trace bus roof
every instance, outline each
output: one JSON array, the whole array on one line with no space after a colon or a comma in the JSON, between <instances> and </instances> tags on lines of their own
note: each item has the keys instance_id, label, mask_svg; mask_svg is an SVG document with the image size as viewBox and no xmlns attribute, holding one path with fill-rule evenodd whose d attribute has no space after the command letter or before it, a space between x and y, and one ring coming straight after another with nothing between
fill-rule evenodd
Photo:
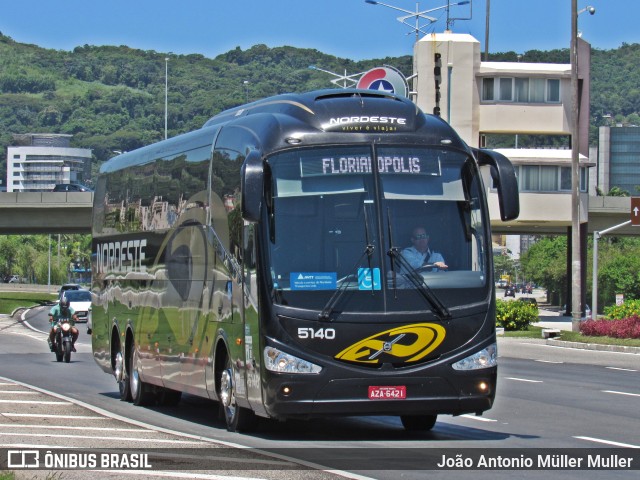
<instances>
[{"instance_id":1,"label":"bus roof","mask_svg":"<svg viewBox=\"0 0 640 480\"><path fill-rule=\"evenodd\" d=\"M346 141L346 134L353 136L360 134L399 134L418 135L420 142L426 145L444 145L466 150L468 148L453 129L441 117L425 114L409 99L386 92L356 89L326 89L302 93L277 95L221 112L206 122L201 129L170 138L115 157L101 166L101 173L113 172L128 166L145 164L174 151L211 145L219 126L234 125L246 127L259 137L265 153L286 145L287 140L297 134L324 133L317 141L338 143Z\"/></svg>"},{"instance_id":2,"label":"bus roof","mask_svg":"<svg viewBox=\"0 0 640 480\"><path fill-rule=\"evenodd\" d=\"M406 98L382 91L355 89L325 89L295 94L284 94L266 98L219 113L205 123L204 127L235 122L244 123L241 118L250 123L249 116L260 114L269 114L281 117L280 122L286 129L287 123L303 127L303 131L347 133L420 133L429 137L426 143L439 144L444 139L448 139L447 144L461 148L466 147L451 127L439 117L424 114L413 102Z\"/></svg>"}]
</instances>

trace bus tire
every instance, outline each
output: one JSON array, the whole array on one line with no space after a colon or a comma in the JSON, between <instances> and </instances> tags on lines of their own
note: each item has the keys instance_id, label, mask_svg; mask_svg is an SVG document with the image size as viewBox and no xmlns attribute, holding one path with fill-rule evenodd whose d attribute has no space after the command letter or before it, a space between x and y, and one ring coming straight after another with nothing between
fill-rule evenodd
<instances>
[{"instance_id":1,"label":"bus tire","mask_svg":"<svg viewBox=\"0 0 640 480\"><path fill-rule=\"evenodd\" d=\"M125 368L124 357L121 351L118 351L115 356L114 363L114 376L118 385L119 391L120 400L125 402L131 401L131 394L129 381L127 373Z\"/></svg>"},{"instance_id":2,"label":"bus tire","mask_svg":"<svg viewBox=\"0 0 640 480\"><path fill-rule=\"evenodd\" d=\"M150 405L155 399L155 395L151 387L140 379L138 367L138 351L133 344L132 347L132 353L130 357L129 382L132 400L135 406Z\"/></svg>"},{"instance_id":3,"label":"bus tire","mask_svg":"<svg viewBox=\"0 0 640 480\"><path fill-rule=\"evenodd\" d=\"M237 405L236 396L236 390L234 381L233 368L228 354L225 360L224 368L221 373L218 396L228 431L233 432L246 432L254 430L257 424L257 418L254 412L246 408L241 407Z\"/></svg>"},{"instance_id":4,"label":"bus tire","mask_svg":"<svg viewBox=\"0 0 640 480\"><path fill-rule=\"evenodd\" d=\"M407 431L428 431L432 429L436 423L437 415L402 415L400 417L402 424Z\"/></svg>"}]
</instances>

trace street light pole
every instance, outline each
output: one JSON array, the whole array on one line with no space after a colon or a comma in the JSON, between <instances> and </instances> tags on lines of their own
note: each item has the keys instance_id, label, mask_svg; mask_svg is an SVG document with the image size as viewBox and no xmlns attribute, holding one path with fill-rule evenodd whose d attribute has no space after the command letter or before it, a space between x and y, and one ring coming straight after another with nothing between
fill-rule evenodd
<instances>
[{"instance_id":1,"label":"street light pole","mask_svg":"<svg viewBox=\"0 0 640 480\"><path fill-rule=\"evenodd\" d=\"M167 134L168 112L168 64L169 58L165 56L165 115L164 122L165 120L164 131L165 129L164 135L165 141L167 138Z\"/></svg>"},{"instance_id":2,"label":"street light pole","mask_svg":"<svg viewBox=\"0 0 640 480\"><path fill-rule=\"evenodd\" d=\"M243 82L245 89L246 103L249 103L249 83L251 83L247 80L246 80Z\"/></svg>"},{"instance_id":3,"label":"street light pole","mask_svg":"<svg viewBox=\"0 0 640 480\"><path fill-rule=\"evenodd\" d=\"M578 331L581 317L581 274L580 211L579 158L579 123L577 45L577 19L578 15L577 6L577 0L571 0L571 42L570 46L571 78L572 122L571 147L572 151L571 172L571 186L572 190L571 201L571 300L572 331Z\"/></svg>"},{"instance_id":4,"label":"street light pole","mask_svg":"<svg viewBox=\"0 0 640 480\"><path fill-rule=\"evenodd\" d=\"M592 284L592 309L593 319L596 320L598 313L598 299L597 301L598 293L598 240L603 236L610 232L627 225L631 224L631 220L627 221L601 231L594 231L593 236L593 261Z\"/></svg>"},{"instance_id":5,"label":"street light pole","mask_svg":"<svg viewBox=\"0 0 640 480\"><path fill-rule=\"evenodd\" d=\"M48 257L48 293L50 293L51 285L51 234L49 234L49 238Z\"/></svg>"},{"instance_id":6,"label":"street light pole","mask_svg":"<svg viewBox=\"0 0 640 480\"><path fill-rule=\"evenodd\" d=\"M580 180L579 157L580 148L579 109L578 55L578 16L587 10L591 16L595 13L595 8L590 6L578 11L577 0L571 0L571 44L570 48L571 76L572 121L571 144L571 186L572 190L571 201L571 253L571 303L572 331L579 331L582 309L581 253L580 216Z\"/></svg>"},{"instance_id":7,"label":"street light pole","mask_svg":"<svg viewBox=\"0 0 640 480\"><path fill-rule=\"evenodd\" d=\"M489 42L490 20L490 0L486 0L486 6L485 29L485 44L484 61L487 62L489 61Z\"/></svg>"}]
</instances>

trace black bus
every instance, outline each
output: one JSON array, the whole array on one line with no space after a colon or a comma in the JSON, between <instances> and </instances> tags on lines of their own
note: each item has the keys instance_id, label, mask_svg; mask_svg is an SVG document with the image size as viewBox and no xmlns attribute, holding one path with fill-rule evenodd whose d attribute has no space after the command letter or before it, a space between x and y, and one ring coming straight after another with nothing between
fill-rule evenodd
<instances>
[{"instance_id":1,"label":"black bus","mask_svg":"<svg viewBox=\"0 0 640 480\"><path fill-rule=\"evenodd\" d=\"M469 148L443 119L422 113L409 99L370 90L324 90L275 96L226 111L209 119L201 129L117 156L102 166L94 195L92 344L95 361L116 379L122 399L139 404L176 404L184 392L219 401L229 430L250 431L258 417L281 419L350 415L398 415L407 430L429 430L439 414L480 414L493 406L496 383L495 290L487 194L498 194L502 220L515 219L519 212L517 184L512 164L497 152ZM406 255L414 237L425 240L447 267L426 258L416 267Z\"/></svg>"}]
</instances>

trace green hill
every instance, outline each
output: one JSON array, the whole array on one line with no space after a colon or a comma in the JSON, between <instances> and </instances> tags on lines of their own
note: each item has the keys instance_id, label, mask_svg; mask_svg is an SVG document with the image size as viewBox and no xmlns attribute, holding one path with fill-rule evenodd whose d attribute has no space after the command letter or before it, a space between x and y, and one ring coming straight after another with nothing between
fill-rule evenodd
<instances>
[{"instance_id":1,"label":"green hill","mask_svg":"<svg viewBox=\"0 0 640 480\"><path fill-rule=\"evenodd\" d=\"M212 59L199 55L178 55L138 50L123 46L82 46L70 51L53 50L16 42L0 33L0 144L4 153L0 159L0 171L5 171L6 146L10 144L14 133L47 132L73 134L72 146L93 149L97 165L112 156L114 150L127 151L163 139L164 133L165 58L169 58L168 121L169 137L198 128L209 118L225 109L253 100L281 93L332 87L331 76L308 68L313 65L335 72L357 73L382 64L391 64L407 74L411 73L411 56L372 59L358 62L325 54L316 50L291 47L270 48L259 44L247 50L237 48ZM640 124L640 68L640 44L624 45L615 50L592 50L592 128L604 123L603 114L612 114L618 121ZM550 52L534 51L526 52L520 61L535 62L568 63L568 50L555 50ZM491 60L516 61L516 52L491 55Z\"/></svg>"}]
</instances>

